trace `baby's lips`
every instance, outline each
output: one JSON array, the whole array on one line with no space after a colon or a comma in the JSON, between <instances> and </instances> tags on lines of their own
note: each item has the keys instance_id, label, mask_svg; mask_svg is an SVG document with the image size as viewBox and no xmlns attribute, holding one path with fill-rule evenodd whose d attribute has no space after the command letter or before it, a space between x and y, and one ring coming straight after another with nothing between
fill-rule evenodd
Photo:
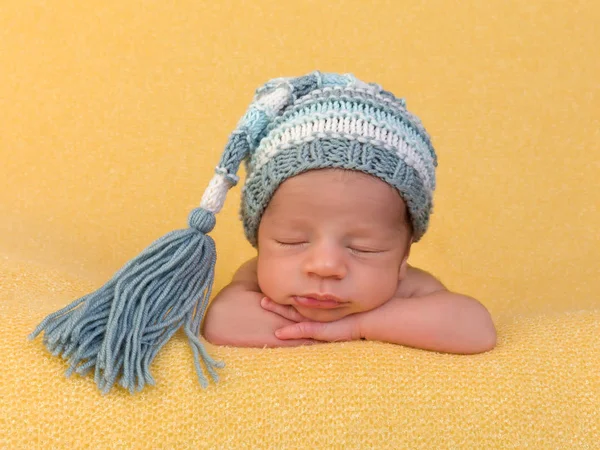
<instances>
[{"instance_id":1,"label":"baby's lips","mask_svg":"<svg viewBox=\"0 0 600 450\"><path fill-rule=\"evenodd\" d=\"M313 297L305 296L294 296L294 299L297 304L305 307L321 309L332 309L340 307L343 303L334 300L324 299L318 299Z\"/></svg>"}]
</instances>

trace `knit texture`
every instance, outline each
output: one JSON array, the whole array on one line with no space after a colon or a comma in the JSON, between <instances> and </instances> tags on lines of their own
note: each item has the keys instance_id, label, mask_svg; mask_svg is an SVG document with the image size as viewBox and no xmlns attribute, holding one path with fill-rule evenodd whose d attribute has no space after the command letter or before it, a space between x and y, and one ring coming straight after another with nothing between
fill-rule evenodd
<instances>
[{"instance_id":1,"label":"knit texture","mask_svg":"<svg viewBox=\"0 0 600 450\"><path fill-rule=\"evenodd\" d=\"M198 385L192 364L193 356L183 333L177 334L157 357L152 368L157 384L133 396L123 389L116 389L106 396L100 394L91 376L64 378L65 362L48 354L40 340L29 342L24 338L41 316L64 304L64 300L92 289L90 282L60 271L0 258L0 445L1 449L58 448L232 448L347 448L351 449L446 448L597 448L600 441L600 310L496 317L499 340L497 348L489 353L471 356L445 355L375 342L348 342L287 349L247 349L207 346L208 352L228 363L220 372L222 380L204 390Z\"/></svg>"},{"instance_id":2,"label":"knit texture","mask_svg":"<svg viewBox=\"0 0 600 450\"><path fill-rule=\"evenodd\" d=\"M202 199L201 207L216 213L222 209L228 190L238 183L237 172L242 161L246 162L247 179L243 188L241 214L246 237L253 246L257 246L257 228L263 213L276 189L287 179L308 170L328 168L355 170L373 175L396 188L406 202L413 230L413 241L418 241L427 230L433 207L433 197L437 159L430 137L418 117L407 111L404 99L398 98L375 83L366 83L349 74L315 72L295 78L275 78L257 89L253 100L230 137L212 180Z\"/></svg>"}]
</instances>

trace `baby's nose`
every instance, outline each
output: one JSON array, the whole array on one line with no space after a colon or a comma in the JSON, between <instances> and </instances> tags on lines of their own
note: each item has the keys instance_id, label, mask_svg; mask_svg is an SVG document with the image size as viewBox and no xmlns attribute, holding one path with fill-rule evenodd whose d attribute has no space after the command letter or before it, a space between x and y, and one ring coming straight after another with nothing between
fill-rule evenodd
<instances>
[{"instance_id":1,"label":"baby's nose","mask_svg":"<svg viewBox=\"0 0 600 450\"><path fill-rule=\"evenodd\" d=\"M320 244L312 246L309 251L306 259L304 263L304 270L307 275L316 275L323 278L332 278L341 279L346 277L347 269L344 249L331 245Z\"/></svg>"}]
</instances>

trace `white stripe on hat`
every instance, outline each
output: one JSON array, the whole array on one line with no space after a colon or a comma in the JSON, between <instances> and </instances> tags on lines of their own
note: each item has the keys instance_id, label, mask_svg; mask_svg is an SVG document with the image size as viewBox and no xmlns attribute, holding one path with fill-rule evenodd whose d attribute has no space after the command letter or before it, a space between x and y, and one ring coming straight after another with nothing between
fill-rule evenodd
<instances>
[{"instance_id":1,"label":"white stripe on hat","mask_svg":"<svg viewBox=\"0 0 600 450\"><path fill-rule=\"evenodd\" d=\"M284 149L300 143L308 142L318 138L342 138L367 142L381 147L393 152L408 165L417 171L425 186L431 192L434 188L434 181L428 172L423 158L428 156L428 149L424 148L422 154L409 145L403 137L359 118L341 117L330 117L296 125L275 136L265 138L256 150L249 178L279 152Z\"/></svg>"},{"instance_id":2,"label":"white stripe on hat","mask_svg":"<svg viewBox=\"0 0 600 450\"><path fill-rule=\"evenodd\" d=\"M203 195L200 205L200 207L210 211L216 214L221 210L224 204L228 190L236 184L228 177L222 173L215 173L215 174L210 181L208 186Z\"/></svg>"}]
</instances>

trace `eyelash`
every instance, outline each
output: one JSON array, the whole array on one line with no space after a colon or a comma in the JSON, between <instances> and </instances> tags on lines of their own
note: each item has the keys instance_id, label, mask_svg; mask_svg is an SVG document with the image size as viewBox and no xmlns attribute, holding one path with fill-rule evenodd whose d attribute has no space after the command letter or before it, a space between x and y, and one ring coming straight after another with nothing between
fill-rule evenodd
<instances>
[{"instance_id":1,"label":"eyelash","mask_svg":"<svg viewBox=\"0 0 600 450\"><path fill-rule=\"evenodd\" d=\"M283 247L294 247L296 246L305 244L307 242L301 242L287 243L279 241L275 241L277 244Z\"/></svg>"},{"instance_id":2,"label":"eyelash","mask_svg":"<svg viewBox=\"0 0 600 450\"><path fill-rule=\"evenodd\" d=\"M366 250L362 250L351 248L349 248L351 252L355 253L364 254L372 254L383 253L380 251Z\"/></svg>"}]
</instances>

